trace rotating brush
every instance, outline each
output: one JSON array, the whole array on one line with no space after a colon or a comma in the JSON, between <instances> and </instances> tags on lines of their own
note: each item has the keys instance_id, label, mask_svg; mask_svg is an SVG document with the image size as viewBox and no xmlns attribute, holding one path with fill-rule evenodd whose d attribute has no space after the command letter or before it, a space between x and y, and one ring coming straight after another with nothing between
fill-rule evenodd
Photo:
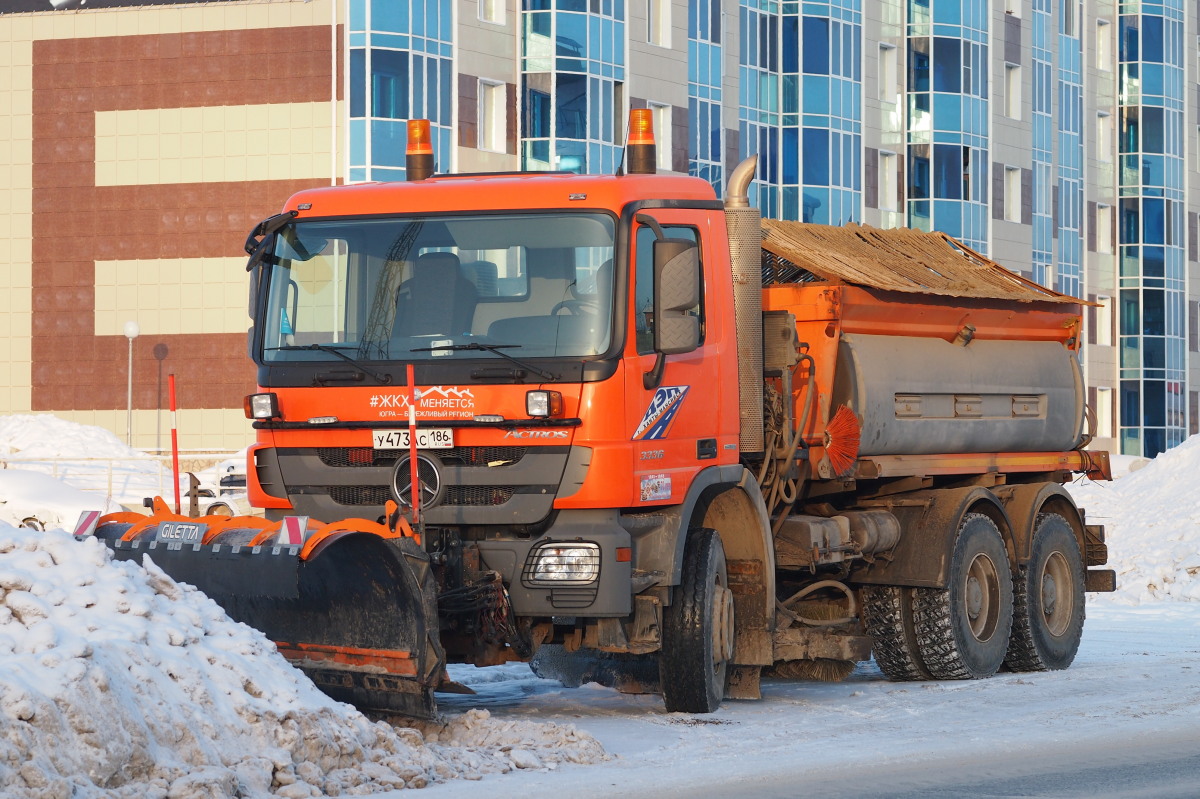
<instances>
[{"instance_id":1,"label":"rotating brush","mask_svg":"<svg viewBox=\"0 0 1200 799\"><path fill-rule=\"evenodd\" d=\"M824 442L826 455L835 475L841 477L849 473L854 466L858 455L861 435L860 425L857 416L848 406L842 405L829 421L824 432Z\"/></svg>"}]
</instances>

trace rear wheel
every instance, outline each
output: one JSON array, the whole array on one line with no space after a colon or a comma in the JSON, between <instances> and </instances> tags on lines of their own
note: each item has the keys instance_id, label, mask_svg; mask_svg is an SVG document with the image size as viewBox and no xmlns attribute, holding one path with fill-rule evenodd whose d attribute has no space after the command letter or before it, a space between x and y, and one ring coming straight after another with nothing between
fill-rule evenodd
<instances>
[{"instance_id":1,"label":"rear wheel","mask_svg":"<svg viewBox=\"0 0 1200 799\"><path fill-rule=\"evenodd\" d=\"M1013 583L1005 546L996 524L984 514L972 513L966 515L960 525L951 560L948 586L943 589L915 588L914 616L916 633L921 651L921 658L930 674L936 679L976 679L993 675L1003 662L1007 651L1013 616Z\"/></svg>"},{"instance_id":2,"label":"rear wheel","mask_svg":"<svg viewBox=\"0 0 1200 799\"><path fill-rule=\"evenodd\" d=\"M1084 568L1078 542L1068 522L1059 514L1042 514L1038 519L1034 533L1030 562L1014 578L1014 614L1012 636L1005 661L1006 667L1017 672L1065 669L1072 663L1080 643L1085 615L1085 583Z\"/></svg>"},{"instance_id":3,"label":"rear wheel","mask_svg":"<svg viewBox=\"0 0 1200 799\"><path fill-rule=\"evenodd\" d=\"M660 678L666 709L673 712L709 713L718 709L724 696L729 664L733 657L735 624L732 593L729 589L725 556L719 535L714 529L701 528L690 531L685 547L681 583L676 589L674 600L664 615L663 644L659 660Z\"/></svg>"},{"instance_id":4,"label":"rear wheel","mask_svg":"<svg viewBox=\"0 0 1200 799\"><path fill-rule=\"evenodd\" d=\"M872 640L873 657L886 678L893 681L930 680L931 676L921 660L919 644L916 635L913 614L913 588L899 586L872 586L863 589L863 616L866 629Z\"/></svg>"}]
</instances>

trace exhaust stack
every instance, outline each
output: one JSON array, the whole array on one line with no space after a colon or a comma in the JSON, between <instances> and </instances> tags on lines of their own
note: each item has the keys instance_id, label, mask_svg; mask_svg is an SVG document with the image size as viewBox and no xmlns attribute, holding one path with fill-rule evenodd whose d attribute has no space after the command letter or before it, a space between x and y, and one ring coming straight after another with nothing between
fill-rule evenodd
<instances>
[{"instance_id":1,"label":"exhaust stack","mask_svg":"<svg viewBox=\"0 0 1200 799\"><path fill-rule=\"evenodd\" d=\"M750 206L747 190L756 170L757 156L752 155L741 162L731 173L724 202L733 278L735 317L739 371L740 429L739 446L743 455L760 453L764 451L762 314L761 217L759 209Z\"/></svg>"}]
</instances>

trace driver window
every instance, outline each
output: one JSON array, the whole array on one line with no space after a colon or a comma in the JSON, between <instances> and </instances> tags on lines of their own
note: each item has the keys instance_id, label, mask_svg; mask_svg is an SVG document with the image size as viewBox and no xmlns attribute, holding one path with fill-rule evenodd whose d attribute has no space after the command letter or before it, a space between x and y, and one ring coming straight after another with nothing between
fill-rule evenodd
<instances>
[{"instance_id":1,"label":"driver window","mask_svg":"<svg viewBox=\"0 0 1200 799\"><path fill-rule=\"evenodd\" d=\"M634 305L637 352L641 354L654 353L653 339L654 323L653 317L654 297L653 270L653 244L656 238L653 229L644 225L639 227L636 235ZM699 243L698 231L694 227L678 225L662 225L666 237L685 239ZM701 319L701 336L703 340L703 313L702 302L689 311Z\"/></svg>"}]
</instances>

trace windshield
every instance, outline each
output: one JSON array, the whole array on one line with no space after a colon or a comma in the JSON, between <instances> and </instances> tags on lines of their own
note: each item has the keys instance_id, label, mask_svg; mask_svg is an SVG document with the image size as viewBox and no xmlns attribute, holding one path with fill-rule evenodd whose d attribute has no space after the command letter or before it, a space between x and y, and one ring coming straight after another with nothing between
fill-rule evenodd
<instances>
[{"instance_id":1,"label":"windshield","mask_svg":"<svg viewBox=\"0 0 1200 799\"><path fill-rule=\"evenodd\" d=\"M270 263L267 301L259 312L265 362L338 361L340 353L359 361L394 361L481 358L503 360L493 346L516 358L593 356L607 351L610 340L614 219L601 213L531 213L298 221L281 228Z\"/></svg>"}]
</instances>

